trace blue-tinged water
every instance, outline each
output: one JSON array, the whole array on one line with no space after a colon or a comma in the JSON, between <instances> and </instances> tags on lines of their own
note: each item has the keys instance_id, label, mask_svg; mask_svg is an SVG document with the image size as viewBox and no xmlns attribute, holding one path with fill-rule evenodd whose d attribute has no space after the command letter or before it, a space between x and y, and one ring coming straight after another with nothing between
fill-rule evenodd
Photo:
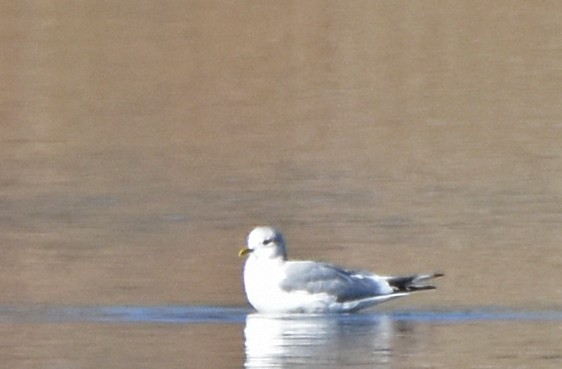
<instances>
[{"instance_id":1,"label":"blue-tinged water","mask_svg":"<svg viewBox=\"0 0 562 369\"><path fill-rule=\"evenodd\" d=\"M215 367L278 368L372 368L451 367L451 352L455 352L460 367L485 367L487 363L494 367L559 368L562 363L561 339L562 335L562 310L526 311L497 307L487 307L453 310L414 310L372 311L342 315L263 315L243 307L196 306L24 306L0 306L0 332L4 333L5 346L0 355L13 351L30 353L31 361L12 358L12 362L41 365L65 362L68 367L87 366L103 357L106 364L127 363L128 367L197 367L202 363L214 363Z\"/></svg>"},{"instance_id":2,"label":"blue-tinged water","mask_svg":"<svg viewBox=\"0 0 562 369\"><path fill-rule=\"evenodd\" d=\"M87 322L106 323L129 323L210 324L216 323L225 324L242 324L254 319L262 319L275 320L286 322L319 321L335 321L346 324L365 323L377 322L383 320L410 322L444 324L442 323L459 324L470 322L495 321L562 321L562 311L553 310L535 311L514 310L500 307L488 307L457 310L401 310L380 312L375 311L352 314L305 315L264 315L256 313L249 308L239 307L205 306L127 306L51 306L37 305L27 306L9 305L0 307L0 322L21 323Z\"/></svg>"}]
</instances>

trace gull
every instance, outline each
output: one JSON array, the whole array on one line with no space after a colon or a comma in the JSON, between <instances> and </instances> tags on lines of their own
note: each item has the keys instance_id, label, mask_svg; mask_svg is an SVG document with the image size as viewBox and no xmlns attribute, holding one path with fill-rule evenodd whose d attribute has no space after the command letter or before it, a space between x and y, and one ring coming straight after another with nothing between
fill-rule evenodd
<instances>
[{"instance_id":1,"label":"gull","mask_svg":"<svg viewBox=\"0 0 562 369\"><path fill-rule=\"evenodd\" d=\"M428 280L443 276L443 273L416 274L401 276L382 276L370 272L349 270L327 263L315 261L288 260L286 245L282 234L273 227L262 226L252 229L247 238L247 246L239 251L239 256L248 256L244 266L243 274L245 293L250 304L260 313L305 313L309 314L328 313L344 313L353 312L418 291L435 289L435 286L422 283Z\"/></svg>"}]
</instances>

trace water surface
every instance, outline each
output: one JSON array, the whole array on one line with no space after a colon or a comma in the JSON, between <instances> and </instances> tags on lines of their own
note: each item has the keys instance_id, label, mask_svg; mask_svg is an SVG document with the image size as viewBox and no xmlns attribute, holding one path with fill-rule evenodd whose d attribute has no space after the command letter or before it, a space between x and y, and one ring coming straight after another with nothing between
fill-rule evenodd
<instances>
[{"instance_id":1,"label":"water surface","mask_svg":"<svg viewBox=\"0 0 562 369\"><path fill-rule=\"evenodd\" d=\"M535 319L536 312L562 311L562 106L560 102L562 59L562 6L555 2L348 2L90 1L30 1L0 4L0 311L0 364L12 368L165 368L269 366L301 367L486 368L560 368L560 319ZM254 317L245 300L241 282L242 260L235 257L247 234L256 224L273 224L284 230L290 257L322 260L384 274L445 271L438 290L382 305L376 314L340 319L283 320Z\"/></svg>"},{"instance_id":2,"label":"water surface","mask_svg":"<svg viewBox=\"0 0 562 369\"><path fill-rule=\"evenodd\" d=\"M273 368L339 368L343 367L370 368L446 367L450 365L463 368L486 366L492 362L501 367L520 367L553 368L562 363L562 356L559 349L562 327L562 311L517 311L498 307L455 311L400 310L386 312L370 311L356 314L330 315L267 315L255 313L246 308L207 306L5 306L0 309L0 331L5 339L0 354L11 367L48 367L55 366L91 368L106 365L126 368L143 367L157 367L164 362L166 367L194 367L210 363L218 367ZM455 361L450 361L449 352L457 353Z\"/></svg>"}]
</instances>

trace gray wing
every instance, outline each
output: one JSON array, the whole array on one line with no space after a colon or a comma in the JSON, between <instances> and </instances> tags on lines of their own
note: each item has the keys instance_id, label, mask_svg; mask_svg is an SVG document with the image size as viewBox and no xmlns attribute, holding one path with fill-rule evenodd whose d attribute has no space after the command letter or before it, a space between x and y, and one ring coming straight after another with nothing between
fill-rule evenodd
<instances>
[{"instance_id":1,"label":"gray wing","mask_svg":"<svg viewBox=\"0 0 562 369\"><path fill-rule=\"evenodd\" d=\"M325 293L336 297L338 302L342 302L360 299L389 293L389 286L375 275L370 273L345 270L330 264L308 261L293 261L285 263L285 269L286 277L281 283L280 287L287 292L296 291L305 291L312 294Z\"/></svg>"}]
</instances>

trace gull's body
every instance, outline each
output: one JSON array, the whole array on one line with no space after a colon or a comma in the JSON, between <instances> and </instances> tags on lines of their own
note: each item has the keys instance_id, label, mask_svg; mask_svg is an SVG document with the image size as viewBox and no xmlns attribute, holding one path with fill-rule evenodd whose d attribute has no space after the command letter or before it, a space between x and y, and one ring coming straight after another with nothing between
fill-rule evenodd
<instances>
[{"instance_id":1,"label":"gull's body","mask_svg":"<svg viewBox=\"0 0 562 369\"><path fill-rule=\"evenodd\" d=\"M399 297L405 296L414 291L432 289L436 287L418 283L443 275L439 273L423 275L395 276L381 276L368 272L346 270L330 264L312 261L287 261L285 242L280 232L270 227L257 227L248 236L247 247L240 251L240 255L250 254L244 266L244 285L247 297L251 305L258 311L264 313L330 313L353 312Z\"/></svg>"}]
</instances>

